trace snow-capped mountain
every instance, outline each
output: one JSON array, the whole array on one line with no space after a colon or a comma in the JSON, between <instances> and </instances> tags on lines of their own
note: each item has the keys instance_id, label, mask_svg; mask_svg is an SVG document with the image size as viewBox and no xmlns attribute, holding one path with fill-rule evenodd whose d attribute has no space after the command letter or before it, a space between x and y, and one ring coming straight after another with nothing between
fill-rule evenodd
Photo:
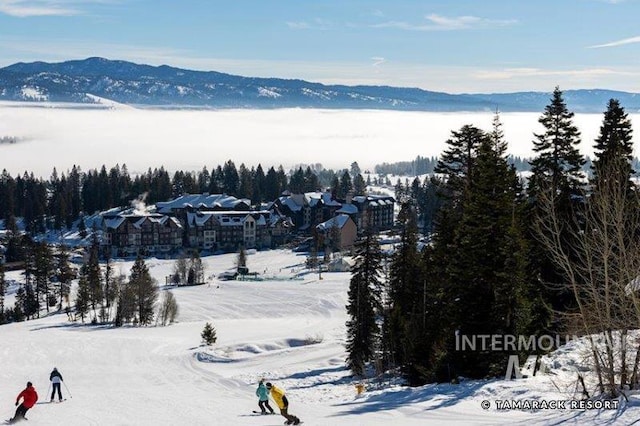
<instances>
[{"instance_id":1,"label":"snow-capped mountain","mask_svg":"<svg viewBox=\"0 0 640 426\"><path fill-rule=\"evenodd\" d=\"M501 94L450 94L419 89L382 86L359 86L327 85L299 80L244 77L210 71L206 72L181 69L163 65L158 67L100 58L90 58L58 63L35 62L31 63L19 63L0 69L0 100L95 103L97 97L125 104L172 107L227 108L278 108L285 107L413 110L426 111L481 111L498 109L502 111L541 111L549 101L550 93L538 92L525 92ZM617 98L630 111L640 110L640 97L633 93L604 90L571 90L564 93L569 107L576 112L603 112L608 98Z\"/></svg>"}]
</instances>

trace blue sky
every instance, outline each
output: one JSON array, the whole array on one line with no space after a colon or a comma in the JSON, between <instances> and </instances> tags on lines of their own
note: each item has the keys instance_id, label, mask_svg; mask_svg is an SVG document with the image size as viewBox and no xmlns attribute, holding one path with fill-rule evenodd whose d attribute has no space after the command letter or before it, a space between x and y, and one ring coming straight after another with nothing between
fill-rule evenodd
<instances>
[{"instance_id":1,"label":"blue sky","mask_svg":"<svg viewBox=\"0 0 640 426\"><path fill-rule=\"evenodd\" d=\"M0 67L22 61L58 61L98 56L156 65L164 64L193 69L212 70L250 76L296 78L328 83L406 86L457 93L537 90L550 91L558 84L562 89L583 88L604 88L640 92L640 0L392 0L224 0L0 0Z\"/></svg>"}]
</instances>

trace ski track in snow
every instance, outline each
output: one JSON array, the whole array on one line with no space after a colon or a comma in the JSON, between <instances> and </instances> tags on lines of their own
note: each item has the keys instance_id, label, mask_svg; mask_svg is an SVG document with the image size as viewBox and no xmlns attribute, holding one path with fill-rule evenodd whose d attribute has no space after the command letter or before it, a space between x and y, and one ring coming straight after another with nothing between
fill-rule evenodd
<instances>
[{"instance_id":1,"label":"ski track in snow","mask_svg":"<svg viewBox=\"0 0 640 426\"><path fill-rule=\"evenodd\" d=\"M571 385L580 351L560 351L553 362L558 364L557 375L535 377L518 381L464 381L458 385L439 384L412 389L392 384L373 384L362 396L356 396L355 382L344 365L345 349L346 294L350 275L346 273L325 273L321 282L315 274L306 274L303 281L223 282L210 278L207 285L172 289L180 307L179 322L167 327L121 327L91 326L68 322L64 313L52 313L39 319L0 327L0 409L7 419L13 415L15 397L29 379L33 382L42 401L48 401L48 374L55 365L64 376L63 395L68 400L62 404L38 404L28 412L29 425L247 425L270 426L283 424L282 416L255 416L251 410L258 410L255 388L258 380L263 377L284 388L290 401L290 412L300 417L306 425L354 426L448 424L470 425L519 424L633 424L640 413L640 404L634 395L618 419L614 412L542 411L537 412L484 410L480 407L481 400L514 399L569 399ZM281 277L293 277L300 272L305 257L281 250L252 253L248 258L249 269ZM235 254L204 258L209 278L234 266ZM147 263L152 273L161 284L174 266L172 260L148 259ZM211 347L201 346L200 334L206 322L211 322L217 330L218 342ZM132 261L117 261L116 267L128 272ZM19 272L9 272L6 278L20 280ZM8 296L7 305L13 305L13 296Z\"/></svg>"}]
</instances>

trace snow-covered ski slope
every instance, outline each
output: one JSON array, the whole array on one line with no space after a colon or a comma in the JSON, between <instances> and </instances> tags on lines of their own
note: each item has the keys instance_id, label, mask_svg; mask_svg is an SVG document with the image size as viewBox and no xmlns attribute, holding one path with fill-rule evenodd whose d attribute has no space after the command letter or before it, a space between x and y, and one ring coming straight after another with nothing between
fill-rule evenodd
<instances>
[{"instance_id":1,"label":"snow-covered ski slope","mask_svg":"<svg viewBox=\"0 0 640 426\"><path fill-rule=\"evenodd\" d=\"M588 412L571 410L511 411L485 410L480 407L483 400L512 399L569 399L571 371L558 370L558 375L515 381L466 381L459 385L433 385L412 389L389 383L372 385L360 396L356 396L355 383L344 366L345 312L346 296L350 275L346 273L324 273L321 282L316 274L304 274L304 256L277 249L248 255L248 268L267 276L289 279L303 272L301 280L275 280L256 282L219 281L212 276L233 267L235 255L206 257L208 285L172 289L180 307L179 322L167 327L116 328L70 323L64 313L55 313L37 320L0 326L0 414L6 418L13 416L15 397L28 381L33 381L42 402L47 401L48 374L55 365L64 376L63 396L68 400L61 404L38 404L28 412L29 426L52 425L241 425L274 426L283 424L282 416L262 416L251 413L258 409L255 391L257 381L263 377L286 390L290 403L290 412L300 417L306 425L352 426L450 424L555 424L566 421L576 424L606 423L631 424L640 414L637 401L632 398L626 410L616 419L614 412ZM161 285L172 270L174 261L150 259L146 262ZM206 322L211 322L217 330L218 342L211 347L201 346L200 334ZM566 352L557 360L568 366L578 357ZM116 262L116 267L128 272L132 262ZM17 279L17 272L10 272L6 278ZM13 305L13 295L6 302Z\"/></svg>"}]
</instances>

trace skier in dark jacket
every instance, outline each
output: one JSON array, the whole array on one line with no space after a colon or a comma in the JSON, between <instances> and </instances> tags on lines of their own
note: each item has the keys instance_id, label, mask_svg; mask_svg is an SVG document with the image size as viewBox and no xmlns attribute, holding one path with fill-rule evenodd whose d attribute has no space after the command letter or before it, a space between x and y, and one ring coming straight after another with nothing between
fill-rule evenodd
<instances>
[{"instance_id":1,"label":"skier in dark jacket","mask_svg":"<svg viewBox=\"0 0 640 426\"><path fill-rule=\"evenodd\" d=\"M60 402L63 400L61 393L61 383L63 380L62 376L55 366L54 368L50 375L50 381L52 384L53 389L52 391L51 398L51 402L53 402L56 391L57 389L58 398Z\"/></svg>"},{"instance_id":2,"label":"skier in dark jacket","mask_svg":"<svg viewBox=\"0 0 640 426\"><path fill-rule=\"evenodd\" d=\"M26 412L37 402L38 396L31 382L27 382L27 386L18 396L15 403L18 407L13 418L9 420L9 423L13 423L25 419ZM19 402L22 397L23 401L19 406Z\"/></svg>"}]
</instances>

